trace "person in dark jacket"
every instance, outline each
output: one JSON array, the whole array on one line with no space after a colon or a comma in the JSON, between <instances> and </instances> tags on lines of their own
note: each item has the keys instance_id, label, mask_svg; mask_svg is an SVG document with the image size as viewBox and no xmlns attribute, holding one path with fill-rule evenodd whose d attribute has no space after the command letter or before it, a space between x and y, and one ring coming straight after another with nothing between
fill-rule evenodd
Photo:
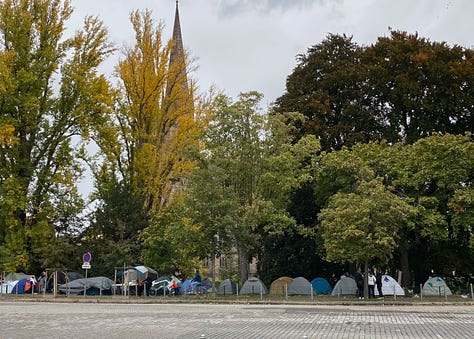
<instances>
[{"instance_id":1,"label":"person in dark jacket","mask_svg":"<svg viewBox=\"0 0 474 339\"><path fill-rule=\"evenodd\" d=\"M363 299L364 297L364 277L360 270L358 270L354 276L355 281L357 285L357 295L356 295L359 299Z\"/></svg>"},{"instance_id":2,"label":"person in dark jacket","mask_svg":"<svg viewBox=\"0 0 474 339\"><path fill-rule=\"evenodd\" d=\"M382 285L382 276L381 272L377 271L376 276L376 285L379 296L379 297L383 298Z\"/></svg>"}]
</instances>

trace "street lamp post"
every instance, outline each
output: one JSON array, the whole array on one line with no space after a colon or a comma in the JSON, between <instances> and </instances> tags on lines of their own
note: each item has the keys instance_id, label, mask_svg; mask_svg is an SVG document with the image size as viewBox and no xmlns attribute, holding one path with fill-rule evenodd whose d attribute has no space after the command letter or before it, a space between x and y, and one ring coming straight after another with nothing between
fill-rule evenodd
<instances>
[{"instance_id":1,"label":"street lamp post","mask_svg":"<svg viewBox=\"0 0 474 339\"><path fill-rule=\"evenodd\" d=\"M212 290L215 295L216 292L215 286L216 274L216 255L217 243L219 239L219 237L216 233L214 236L214 241L215 239L214 245L212 264L213 268L212 266Z\"/></svg>"}]
</instances>

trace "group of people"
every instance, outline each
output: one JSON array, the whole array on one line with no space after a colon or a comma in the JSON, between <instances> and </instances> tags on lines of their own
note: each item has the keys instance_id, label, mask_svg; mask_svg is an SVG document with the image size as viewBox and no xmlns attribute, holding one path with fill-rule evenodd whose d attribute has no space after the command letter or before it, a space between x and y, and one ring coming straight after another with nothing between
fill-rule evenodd
<instances>
[{"instance_id":1,"label":"group of people","mask_svg":"<svg viewBox=\"0 0 474 339\"><path fill-rule=\"evenodd\" d=\"M368 287L368 294L369 298L375 298L375 287L377 287L379 297L383 297L382 286L382 275L379 271L375 276L370 270L367 277ZM357 286L357 296L360 300L364 298L364 275L359 269L355 275L354 279L355 279Z\"/></svg>"},{"instance_id":2,"label":"group of people","mask_svg":"<svg viewBox=\"0 0 474 339\"><path fill-rule=\"evenodd\" d=\"M378 271L375 276L370 270L367 277L368 285L368 292L369 298L375 298L375 288L377 288L378 293L379 297L383 298L382 285L382 274ZM359 269L353 277L356 283L357 287L356 296L360 299L364 299L364 275ZM337 278L335 274L333 274L330 280L333 289L337 281ZM349 275L346 271L346 273L340 277L342 278L349 277Z\"/></svg>"}]
</instances>

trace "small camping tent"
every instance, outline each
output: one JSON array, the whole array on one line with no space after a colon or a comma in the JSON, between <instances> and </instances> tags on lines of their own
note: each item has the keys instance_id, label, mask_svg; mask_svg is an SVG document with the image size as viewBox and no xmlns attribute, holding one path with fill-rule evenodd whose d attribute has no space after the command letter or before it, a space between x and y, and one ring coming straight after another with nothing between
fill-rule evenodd
<instances>
[{"instance_id":1,"label":"small camping tent","mask_svg":"<svg viewBox=\"0 0 474 339\"><path fill-rule=\"evenodd\" d=\"M261 280L256 277L251 277L244 283L241 289L240 294L268 294L268 290L267 289Z\"/></svg>"},{"instance_id":2,"label":"small camping tent","mask_svg":"<svg viewBox=\"0 0 474 339\"><path fill-rule=\"evenodd\" d=\"M203 291L201 284L201 283L194 281L194 279L187 279L181 283L180 290L180 294L195 294L202 293Z\"/></svg>"},{"instance_id":3,"label":"small camping tent","mask_svg":"<svg viewBox=\"0 0 474 339\"><path fill-rule=\"evenodd\" d=\"M357 285L354 279L350 277L342 277L336 284L333 289L332 294L333 295L354 295L355 297L357 290Z\"/></svg>"},{"instance_id":4,"label":"small camping tent","mask_svg":"<svg viewBox=\"0 0 474 339\"><path fill-rule=\"evenodd\" d=\"M37 282L35 276L27 274L21 272L19 273L11 272L5 276L3 283L0 284L0 293L11 293L18 294L31 293L33 288L37 288Z\"/></svg>"},{"instance_id":5,"label":"small camping tent","mask_svg":"<svg viewBox=\"0 0 474 339\"><path fill-rule=\"evenodd\" d=\"M18 281L25 278L31 278L35 279L35 276L30 274L26 274L22 272L17 272L19 273L13 272L11 272L7 274L4 279L5 282L10 281Z\"/></svg>"},{"instance_id":6,"label":"small camping tent","mask_svg":"<svg viewBox=\"0 0 474 339\"><path fill-rule=\"evenodd\" d=\"M206 278L202 280L200 287L200 292L204 293L208 293L216 292L216 290L213 291L213 284L211 279L207 278Z\"/></svg>"},{"instance_id":7,"label":"small camping tent","mask_svg":"<svg viewBox=\"0 0 474 339\"><path fill-rule=\"evenodd\" d=\"M151 295L164 295L164 296L173 294L179 294L181 284L182 284L181 280L173 275L169 276L162 276L152 281L151 286L148 292ZM175 281L177 288L172 285Z\"/></svg>"},{"instance_id":8,"label":"small camping tent","mask_svg":"<svg viewBox=\"0 0 474 339\"><path fill-rule=\"evenodd\" d=\"M13 288L11 292L13 294L23 294L30 293L32 292L34 288L35 282L34 278L21 278L16 284Z\"/></svg>"},{"instance_id":9,"label":"small camping tent","mask_svg":"<svg viewBox=\"0 0 474 339\"><path fill-rule=\"evenodd\" d=\"M0 284L0 294L6 294L11 293L18 282L18 280L11 281L7 281L5 280L4 282Z\"/></svg>"},{"instance_id":10,"label":"small camping tent","mask_svg":"<svg viewBox=\"0 0 474 339\"><path fill-rule=\"evenodd\" d=\"M225 279L225 280L221 282L217 290L217 294L222 295L233 295L237 293L237 289L236 284L229 279Z\"/></svg>"},{"instance_id":11,"label":"small camping tent","mask_svg":"<svg viewBox=\"0 0 474 339\"><path fill-rule=\"evenodd\" d=\"M292 282L293 282L293 278L285 276L278 278L273 281L270 286L270 294L276 295L280 295L284 296Z\"/></svg>"},{"instance_id":12,"label":"small camping tent","mask_svg":"<svg viewBox=\"0 0 474 339\"><path fill-rule=\"evenodd\" d=\"M332 289L328 281L321 277L319 277L314 279L310 282L313 288L314 294L325 295L329 295L332 293Z\"/></svg>"},{"instance_id":13,"label":"small camping tent","mask_svg":"<svg viewBox=\"0 0 474 339\"><path fill-rule=\"evenodd\" d=\"M123 274L125 283L144 282L148 282L149 284L158 277L158 273L150 267L142 266L137 266L133 267L126 267L125 270L118 270L118 276Z\"/></svg>"},{"instance_id":14,"label":"small camping tent","mask_svg":"<svg viewBox=\"0 0 474 339\"><path fill-rule=\"evenodd\" d=\"M298 277L292 280L292 282L288 289L288 295L311 295L312 293L312 286L311 284L306 278L302 277Z\"/></svg>"},{"instance_id":15,"label":"small camping tent","mask_svg":"<svg viewBox=\"0 0 474 339\"><path fill-rule=\"evenodd\" d=\"M403 289L394 278L388 275L382 275L382 292L384 296L389 295L405 296L405 292ZM378 290L379 289L375 288L375 295L378 296L379 294Z\"/></svg>"},{"instance_id":16,"label":"small camping tent","mask_svg":"<svg viewBox=\"0 0 474 339\"><path fill-rule=\"evenodd\" d=\"M452 295L452 292L441 277L430 277L425 283L423 286L422 290L422 294L428 296L437 296Z\"/></svg>"},{"instance_id":17,"label":"small camping tent","mask_svg":"<svg viewBox=\"0 0 474 339\"><path fill-rule=\"evenodd\" d=\"M104 277L91 277L87 278L77 279L65 284L59 285L58 289L60 293L70 294L74 294L78 295L83 294L85 289L87 295L112 294L112 288L114 281L108 278Z\"/></svg>"}]
</instances>

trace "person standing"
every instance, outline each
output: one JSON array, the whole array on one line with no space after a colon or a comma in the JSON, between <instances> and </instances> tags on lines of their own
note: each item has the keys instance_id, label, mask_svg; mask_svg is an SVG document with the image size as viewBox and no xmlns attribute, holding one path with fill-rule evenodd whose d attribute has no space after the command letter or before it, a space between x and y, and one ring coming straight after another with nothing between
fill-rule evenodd
<instances>
[{"instance_id":1,"label":"person standing","mask_svg":"<svg viewBox=\"0 0 474 339\"><path fill-rule=\"evenodd\" d=\"M329 283L332 289L333 288L334 288L337 283L338 279L335 273L333 273L330 278Z\"/></svg>"},{"instance_id":2,"label":"person standing","mask_svg":"<svg viewBox=\"0 0 474 339\"><path fill-rule=\"evenodd\" d=\"M196 273L194 279L193 277L192 286L192 290L197 294L201 293L202 292L201 287L201 276L198 269L197 271L196 269Z\"/></svg>"},{"instance_id":3,"label":"person standing","mask_svg":"<svg viewBox=\"0 0 474 339\"><path fill-rule=\"evenodd\" d=\"M373 298L375 297L375 293L376 277L371 273L373 272L369 271L368 278L368 282L369 298Z\"/></svg>"},{"instance_id":4,"label":"person standing","mask_svg":"<svg viewBox=\"0 0 474 339\"><path fill-rule=\"evenodd\" d=\"M363 299L364 297L364 277L360 270L359 270L355 273L354 277L357 287L357 296L359 299Z\"/></svg>"},{"instance_id":5,"label":"person standing","mask_svg":"<svg viewBox=\"0 0 474 339\"><path fill-rule=\"evenodd\" d=\"M379 297L381 298L385 297L383 296L382 287L382 274L379 272L377 272L376 275L376 284Z\"/></svg>"}]
</instances>

